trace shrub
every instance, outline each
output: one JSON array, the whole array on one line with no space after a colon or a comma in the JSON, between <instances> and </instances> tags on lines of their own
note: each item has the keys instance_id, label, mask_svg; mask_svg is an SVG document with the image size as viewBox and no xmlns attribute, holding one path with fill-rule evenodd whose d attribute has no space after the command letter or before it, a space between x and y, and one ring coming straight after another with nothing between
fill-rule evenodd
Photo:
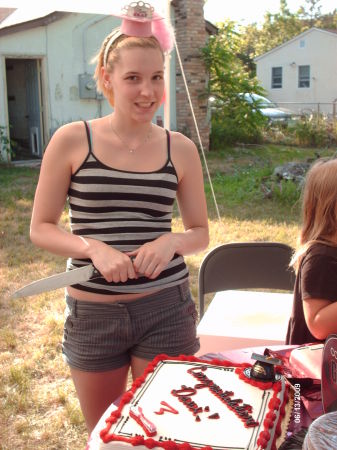
<instances>
[{"instance_id":1,"label":"shrub","mask_svg":"<svg viewBox=\"0 0 337 450\"><path fill-rule=\"evenodd\" d=\"M213 115L211 122L210 147L213 150L218 150L224 147L224 145L232 145L236 143L258 143L262 141L262 128L253 121L246 120L246 121L240 119L240 117L233 115L223 113L225 114L219 114Z\"/></svg>"},{"instance_id":2,"label":"shrub","mask_svg":"<svg viewBox=\"0 0 337 450\"><path fill-rule=\"evenodd\" d=\"M9 162L11 158L11 157L15 156L14 149L17 145L15 141L7 137L7 134L6 127L0 125L0 162L3 161Z\"/></svg>"},{"instance_id":3,"label":"shrub","mask_svg":"<svg viewBox=\"0 0 337 450\"><path fill-rule=\"evenodd\" d=\"M304 146L317 147L324 147L332 144L337 142L336 137L336 133L334 136L333 130L336 129L335 120L330 122L328 119L321 115L310 115L312 116L305 117L298 121L294 126L294 132L297 144Z\"/></svg>"}]
</instances>

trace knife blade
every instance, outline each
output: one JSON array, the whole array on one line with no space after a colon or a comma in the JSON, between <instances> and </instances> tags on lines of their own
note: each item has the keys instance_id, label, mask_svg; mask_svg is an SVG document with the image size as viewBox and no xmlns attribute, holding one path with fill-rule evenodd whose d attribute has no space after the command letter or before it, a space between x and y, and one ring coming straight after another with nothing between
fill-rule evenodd
<instances>
[{"instance_id":1,"label":"knife blade","mask_svg":"<svg viewBox=\"0 0 337 450\"><path fill-rule=\"evenodd\" d=\"M98 278L102 276L100 272L91 264L80 268L75 269L65 272L53 275L33 282L21 288L13 293L10 298L14 299L34 295L79 283L87 281L90 279Z\"/></svg>"}]
</instances>

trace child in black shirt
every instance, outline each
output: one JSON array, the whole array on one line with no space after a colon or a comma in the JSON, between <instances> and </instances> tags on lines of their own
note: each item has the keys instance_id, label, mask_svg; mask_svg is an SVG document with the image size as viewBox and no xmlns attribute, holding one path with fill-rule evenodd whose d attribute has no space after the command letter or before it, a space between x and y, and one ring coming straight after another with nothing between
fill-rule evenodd
<instances>
[{"instance_id":1,"label":"child in black shirt","mask_svg":"<svg viewBox=\"0 0 337 450\"><path fill-rule=\"evenodd\" d=\"M294 292L294 298L293 309L288 328L286 343L299 345L307 343L324 341L329 334L337 333L337 159L321 159L314 163L307 175L303 193L303 202L302 206L303 222L299 240L299 247L290 264L295 268L297 275Z\"/></svg>"}]
</instances>

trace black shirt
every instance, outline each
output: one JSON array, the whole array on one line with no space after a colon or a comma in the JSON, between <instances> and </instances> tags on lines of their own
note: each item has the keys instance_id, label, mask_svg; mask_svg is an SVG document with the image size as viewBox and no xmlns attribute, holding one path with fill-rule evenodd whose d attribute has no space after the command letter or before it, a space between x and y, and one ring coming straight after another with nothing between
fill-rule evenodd
<instances>
[{"instance_id":1,"label":"black shirt","mask_svg":"<svg viewBox=\"0 0 337 450\"><path fill-rule=\"evenodd\" d=\"M286 344L299 345L307 343L321 342L311 334L307 326L304 315L303 304L303 300L312 298L317 299L325 299L333 302L337 301L337 247L321 244L313 244L302 259L299 270L297 274L294 291L294 298L292 314L289 322L286 340Z\"/></svg>"}]
</instances>

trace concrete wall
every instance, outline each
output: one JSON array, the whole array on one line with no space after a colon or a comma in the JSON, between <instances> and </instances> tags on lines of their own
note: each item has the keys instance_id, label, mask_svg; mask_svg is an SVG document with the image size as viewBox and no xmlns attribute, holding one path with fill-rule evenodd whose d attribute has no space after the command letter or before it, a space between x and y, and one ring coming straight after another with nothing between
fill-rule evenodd
<instances>
[{"instance_id":1,"label":"concrete wall","mask_svg":"<svg viewBox=\"0 0 337 450\"><path fill-rule=\"evenodd\" d=\"M257 58L257 76L261 84L268 93L268 98L293 109L316 107L318 102L322 103L319 108L323 112L332 112L332 102L337 99L337 34L327 32L315 29L312 29L283 45L271 51L260 58ZM301 65L310 65L310 87L298 88L298 67ZM271 79L272 67L281 67L283 68L283 81L282 88L271 88ZM302 104L298 105L285 104L289 102L297 102ZM330 105L324 105L325 102Z\"/></svg>"}]
</instances>

